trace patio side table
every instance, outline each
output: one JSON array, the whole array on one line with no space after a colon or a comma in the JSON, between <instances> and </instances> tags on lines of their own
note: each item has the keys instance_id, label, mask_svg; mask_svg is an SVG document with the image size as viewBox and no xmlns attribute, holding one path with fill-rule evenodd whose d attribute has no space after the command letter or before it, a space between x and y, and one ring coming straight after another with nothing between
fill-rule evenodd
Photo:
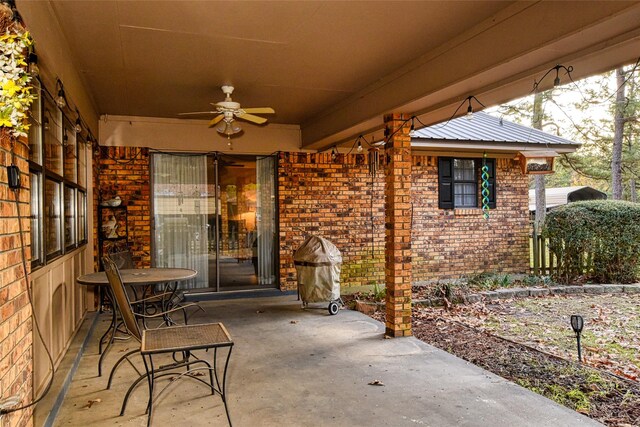
<instances>
[{"instance_id":1,"label":"patio side table","mask_svg":"<svg viewBox=\"0 0 640 427\"><path fill-rule=\"evenodd\" d=\"M188 375L189 372L200 370L208 370L210 383L204 381L196 376L192 376L192 378L204 383L211 389L212 395L220 394L230 427L232 425L228 409L226 395L226 383L227 371L232 349L234 344L228 332L222 323L175 326L165 328L142 330L142 337L141 350L147 375L149 390L149 399L147 409L148 417L147 426L150 426L153 406L156 379L165 376L176 375L175 368L187 366L187 373L183 372L180 376ZM153 357L157 355L172 353L175 361L175 353L183 353L183 362L162 366L154 368ZM193 356L191 352L195 350L207 350L213 348L213 364ZM218 370L218 351L222 348L228 348L221 380ZM204 364L204 368L191 368L191 365ZM158 397L165 390L166 386L158 393Z\"/></svg>"}]
</instances>

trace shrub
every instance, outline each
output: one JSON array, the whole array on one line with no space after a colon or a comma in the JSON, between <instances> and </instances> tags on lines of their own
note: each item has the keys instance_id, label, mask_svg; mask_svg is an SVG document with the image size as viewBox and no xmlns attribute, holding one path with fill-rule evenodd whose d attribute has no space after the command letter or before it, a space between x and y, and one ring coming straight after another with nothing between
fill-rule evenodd
<instances>
[{"instance_id":1,"label":"shrub","mask_svg":"<svg viewBox=\"0 0 640 427\"><path fill-rule=\"evenodd\" d=\"M571 203L550 212L546 217L544 235L549 238L549 248L558 257L557 279L564 282L570 282L582 276L604 283L628 283L637 280L640 274L640 204L621 201L599 200Z\"/></svg>"}]
</instances>

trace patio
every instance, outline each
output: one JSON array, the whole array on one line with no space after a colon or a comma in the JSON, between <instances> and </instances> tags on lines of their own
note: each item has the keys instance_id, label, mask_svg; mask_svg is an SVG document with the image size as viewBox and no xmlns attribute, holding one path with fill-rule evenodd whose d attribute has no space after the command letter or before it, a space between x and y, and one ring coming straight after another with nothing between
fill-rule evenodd
<instances>
[{"instance_id":1,"label":"patio","mask_svg":"<svg viewBox=\"0 0 640 427\"><path fill-rule=\"evenodd\" d=\"M229 406L232 420L235 426L304 425L453 425L532 426L552 425L575 426L600 425L585 417L412 337L392 340L383 339L384 325L358 312L343 309L337 316L328 316L325 309L302 311L294 295L278 297L228 300L202 304L208 314L194 318L194 322L223 321L235 342L228 378ZM54 424L58 426L75 425L110 426L116 424L145 425L146 384L142 384L133 395L124 417L118 417L122 397L131 381L133 370L129 367L122 368L112 390L105 390L107 377L96 377L97 338L107 325L107 315L103 314L97 325ZM154 409L153 425L226 425L224 409L219 396L213 398L191 380L186 379L173 383ZM131 345L126 341L117 343L107 360L107 367ZM385 386L367 385L376 380L381 381Z\"/></svg>"},{"instance_id":2,"label":"patio","mask_svg":"<svg viewBox=\"0 0 640 427\"><path fill-rule=\"evenodd\" d=\"M34 1L5 1L1 32L14 27L12 68L19 70L20 92L36 97L29 111L13 110L29 119L29 134L17 137L28 123L3 124L0 134L1 169L0 290L0 408L11 411L1 422L13 426L43 425L58 393L45 394L51 377L63 382L65 367L80 359L79 369L57 420L57 425L143 423L144 389L136 392L125 417L117 418L119 401L132 374L123 369L114 390L104 391L107 378L96 379L97 340L107 323L99 319L82 359L79 345L95 314L97 298L75 279L99 269L100 254L129 249L136 267L179 266L198 270L201 290L292 290L297 286L292 254L307 233L330 236L345 253L344 287L385 285L388 293L386 326L349 311L329 319L325 310L303 313L291 298L206 303L212 321L224 321L236 342L229 380L230 412L235 425L359 425L384 424L585 425L585 418L411 338L385 341L381 338L411 336L411 284L416 281L459 274L463 266L483 270L499 263L508 273L526 270L528 241L527 180L515 156L530 145L437 143L414 150L410 132L530 93L533 85L540 91L632 61L640 45L640 2L556 2L370 2ZM185 381L171 387L157 408L154 425L224 423L222 405ZM268 111L268 124L257 126L266 117L223 131L210 128L210 109L226 105L233 123L251 108ZM457 184L467 189L466 203L451 204L455 161L474 178ZM482 183L492 188L485 208L493 211L485 221L480 202L480 167L491 169ZM572 67L572 75L548 74L559 63ZM233 102L219 90L234 85ZM216 268L210 272L209 251L215 252ZM183 264L190 254L203 265ZM123 353L114 348L106 365ZM29 406L44 395L33 415ZM427 242L439 241L441 247L427 247ZM367 385L379 379L383 387Z\"/></svg>"}]
</instances>

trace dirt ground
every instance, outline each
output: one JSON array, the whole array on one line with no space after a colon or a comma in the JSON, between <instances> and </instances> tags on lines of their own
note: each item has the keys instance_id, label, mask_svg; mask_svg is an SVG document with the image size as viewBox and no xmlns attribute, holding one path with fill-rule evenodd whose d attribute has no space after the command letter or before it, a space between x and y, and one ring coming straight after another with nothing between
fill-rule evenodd
<instances>
[{"instance_id":1,"label":"dirt ground","mask_svg":"<svg viewBox=\"0 0 640 427\"><path fill-rule=\"evenodd\" d=\"M640 368L640 295L587 295L537 298L502 301L488 305L480 303L466 306L454 305L447 308L413 308L413 333L418 338L593 418L607 425L621 427L640 426L640 385L637 381ZM569 325L570 314L581 314L586 321L583 336L584 364L577 363L576 339ZM378 310L371 316L383 321L384 313Z\"/></svg>"}]
</instances>

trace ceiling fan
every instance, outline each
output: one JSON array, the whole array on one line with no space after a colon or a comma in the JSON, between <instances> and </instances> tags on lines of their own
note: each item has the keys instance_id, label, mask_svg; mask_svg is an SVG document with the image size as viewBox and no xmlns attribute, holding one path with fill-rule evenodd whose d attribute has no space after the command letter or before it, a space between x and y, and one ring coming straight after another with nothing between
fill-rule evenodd
<instances>
[{"instance_id":1,"label":"ceiling fan","mask_svg":"<svg viewBox=\"0 0 640 427\"><path fill-rule=\"evenodd\" d=\"M216 130L220 133L229 136L239 133L242 130L238 123L236 123L235 118L244 120L258 124L264 124L268 119L254 114L275 114L274 108L267 107L241 108L240 103L233 101L231 95L234 89L233 86L226 85L221 88L226 97L223 102L211 103L216 109L211 111L180 113L179 116L217 114L209 123L210 128L220 123Z\"/></svg>"}]
</instances>

